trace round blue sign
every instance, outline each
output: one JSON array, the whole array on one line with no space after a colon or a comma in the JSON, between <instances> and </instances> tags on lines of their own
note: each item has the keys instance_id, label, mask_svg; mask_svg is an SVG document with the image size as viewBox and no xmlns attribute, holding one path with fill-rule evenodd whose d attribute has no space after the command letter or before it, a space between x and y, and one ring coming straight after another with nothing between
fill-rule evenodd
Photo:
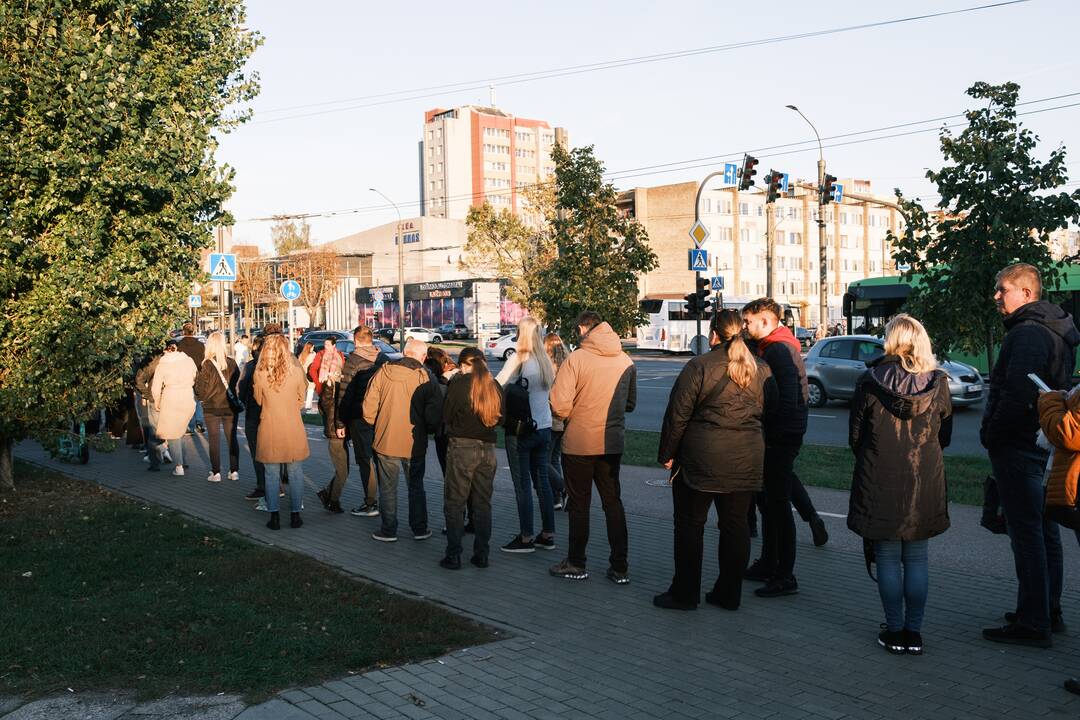
<instances>
[{"instance_id":1,"label":"round blue sign","mask_svg":"<svg viewBox=\"0 0 1080 720\"><path fill-rule=\"evenodd\" d=\"M283 298L287 300L295 300L299 298L301 294L301 286L296 280L286 280L281 284L280 291Z\"/></svg>"}]
</instances>

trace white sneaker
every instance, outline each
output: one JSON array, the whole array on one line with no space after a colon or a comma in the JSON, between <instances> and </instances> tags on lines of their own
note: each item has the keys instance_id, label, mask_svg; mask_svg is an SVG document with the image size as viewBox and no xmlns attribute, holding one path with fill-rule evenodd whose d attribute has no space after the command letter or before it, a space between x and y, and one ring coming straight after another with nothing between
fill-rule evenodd
<instances>
[{"instance_id":1,"label":"white sneaker","mask_svg":"<svg viewBox=\"0 0 1080 720\"><path fill-rule=\"evenodd\" d=\"M269 512L265 502L265 498L260 498L254 508L256 511Z\"/></svg>"},{"instance_id":2,"label":"white sneaker","mask_svg":"<svg viewBox=\"0 0 1080 720\"><path fill-rule=\"evenodd\" d=\"M228 479L231 481L236 481L239 479L239 475L238 471L232 471L228 473Z\"/></svg>"},{"instance_id":3,"label":"white sneaker","mask_svg":"<svg viewBox=\"0 0 1080 720\"><path fill-rule=\"evenodd\" d=\"M162 457L162 462L167 463L172 463L173 459L171 455L167 449L162 452L161 459Z\"/></svg>"},{"instance_id":4,"label":"white sneaker","mask_svg":"<svg viewBox=\"0 0 1080 720\"><path fill-rule=\"evenodd\" d=\"M208 476L207 480L214 483L221 482L221 477L220 473L213 473Z\"/></svg>"},{"instance_id":5,"label":"white sneaker","mask_svg":"<svg viewBox=\"0 0 1080 720\"><path fill-rule=\"evenodd\" d=\"M172 475L177 476L184 476L185 472L182 465L176 465L173 470Z\"/></svg>"},{"instance_id":6,"label":"white sneaker","mask_svg":"<svg viewBox=\"0 0 1080 720\"><path fill-rule=\"evenodd\" d=\"M149 456L147 455L143 455L142 457L142 461L148 463L150 462Z\"/></svg>"}]
</instances>

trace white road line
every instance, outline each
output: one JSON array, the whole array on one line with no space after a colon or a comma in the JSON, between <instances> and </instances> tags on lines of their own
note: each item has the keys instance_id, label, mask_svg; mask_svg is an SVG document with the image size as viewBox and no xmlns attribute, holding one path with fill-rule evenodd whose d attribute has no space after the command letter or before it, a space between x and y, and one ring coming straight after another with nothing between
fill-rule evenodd
<instances>
[{"instance_id":1,"label":"white road line","mask_svg":"<svg viewBox=\"0 0 1080 720\"><path fill-rule=\"evenodd\" d=\"M848 516L845 514L841 514L818 511L818 515L836 518L845 518Z\"/></svg>"}]
</instances>

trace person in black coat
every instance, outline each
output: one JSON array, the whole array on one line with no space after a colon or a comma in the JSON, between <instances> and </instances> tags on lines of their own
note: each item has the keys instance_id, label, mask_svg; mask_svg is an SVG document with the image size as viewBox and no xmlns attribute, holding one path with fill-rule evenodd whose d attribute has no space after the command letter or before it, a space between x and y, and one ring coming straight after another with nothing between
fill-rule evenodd
<instances>
[{"instance_id":1,"label":"person in black coat","mask_svg":"<svg viewBox=\"0 0 1080 720\"><path fill-rule=\"evenodd\" d=\"M937 366L927 334L920 321L901 313L886 325L885 355L872 363L857 382L849 419L849 444L856 455L847 522L849 528L873 546L879 591L886 618L886 629L879 634L878 643L891 653L922 654L921 628L928 589L928 540L949 528L948 501L942 450L950 444L952 428L952 408L947 376Z\"/></svg>"},{"instance_id":2,"label":"person in black coat","mask_svg":"<svg viewBox=\"0 0 1080 720\"><path fill-rule=\"evenodd\" d=\"M694 610L699 603L704 527L710 506L715 504L719 520L719 575L705 601L733 611L740 606L743 575L749 558L750 540L747 518L751 496L762 487L765 449L764 429L768 418L775 408L778 392L768 365L754 357L741 337L742 319L738 311L724 310L715 315L710 328L710 352L690 360L679 375L671 391L663 423L657 461L670 471L675 523L674 547L675 575L668 590L654 597L654 605L667 609Z\"/></svg>"},{"instance_id":3,"label":"person in black coat","mask_svg":"<svg viewBox=\"0 0 1080 720\"><path fill-rule=\"evenodd\" d=\"M216 330L207 339L205 358L199 367L194 386L195 396L203 406L208 440L211 471L207 481L221 482L221 434L224 430L229 456L228 480L239 480L239 446L237 434L238 412L228 401L228 391L232 392L235 398L240 372L235 361L226 355L226 345L223 334Z\"/></svg>"},{"instance_id":4,"label":"person in black coat","mask_svg":"<svg viewBox=\"0 0 1080 720\"><path fill-rule=\"evenodd\" d=\"M252 344L252 357L245 365L237 385L237 392L240 399L245 405L244 417L245 423L245 436L254 467L256 479L256 486L254 490L246 495L245 499L257 501L265 497L265 465L256 459L258 433L261 416L261 409L254 397L254 374L263 342L265 337L261 335L255 338Z\"/></svg>"}]
</instances>

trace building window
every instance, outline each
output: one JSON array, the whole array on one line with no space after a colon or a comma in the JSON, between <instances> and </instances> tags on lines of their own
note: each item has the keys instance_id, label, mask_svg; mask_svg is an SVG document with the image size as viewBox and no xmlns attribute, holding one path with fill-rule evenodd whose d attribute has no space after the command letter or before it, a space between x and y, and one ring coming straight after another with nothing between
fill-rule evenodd
<instances>
[{"instance_id":1,"label":"building window","mask_svg":"<svg viewBox=\"0 0 1080 720\"><path fill-rule=\"evenodd\" d=\"M841 234L840 237L840 248L848 248L848 236Z\"/></svg>"},{"instance_id":2,"label":"building window","mask_svg":"<svg viewBox=\"0 0 1080 720\"><path fill-rule=\"evenodd\" d=\"M802 237L801 233L794 232L790 232L788 236L789 244L792 245L802 245Z\"/></svg>"},{"instance_id":3,"label":"building window","mask_svg":"<svg viewBox=\"0 0 1080 720\"><path fill-rule=\"evenodd\" d=\"M799 212L798 208L792 207L788 207L788 219L799 219Z\"/></svg>"},{"instance_id":4,"label":"building window","mask_svg":"<svg viewBox=\"0 0 1080 720\"><path fill-rule=\"evenodd\" d=\"M761 205L757 205L756 208L756 214L759 218L763 216L763 206Z\"/></svg>"},{"instance_id":5,"label":"building window","mask_svg":"<svg viewBox=\"0 0 1080 720\"><path fill-rule=\"evenodd\" d=\"M719 239L724 242L732 242L732 228L726 227L719 229L718 234Z\"/></svg>"},{"instance_id":6,"label":"building window","mask_svg":"<svg viewBox=\"0 0 1080 720\"><path fill-rule=\"evenodd\" d=\"M750 287L748 281L743 281L741 284L741 294L745 296L745 295L749 295L749 289Z\"/></svg>"},{"instance_id":7,"label":"building window","mask_svg":"<svg viewBox=\"0 0 1080 720\"><path fill-rule=\"evenodd\" d=\"M722 203L722 213L728 215L732 215L732 205L731 201L725 200Z\"/></svg>"},{"instance_id":8,"label":"building window","mask_svg":"<svg viewBox=\"0 0 1080 720\"><path fill-rule=\"evenodd\" d=\"M781 245L784 243L784 231L776 231L775 236L776 240L776 244Z\"/></svg>"},{"instance_id":9,"label":"building window","mask_svg":"<svg viewBox=\"0 0 1080 720\"><path fill-rule=\"evenodd\" d=\"M840 224L842 225L846 225L847 223L848 217L846 212L842 212L841 214L840 212Z\"/></svg>"},{"instance_id":10,"label":"building window","mask_svg":"<svg viewBox=\"0 0 1080 720\"><path fill-rule=\"evenodd\" d=\"M706 197L706 203L705 212L707 213L711 213L712 211L712 202L711 198Z\"/></svg>"},{"instance_id":11,"label":"building window","mask_svg":"<svg viewBox=\"0 0 1080 720\"><path fill-rule=\"evenodd\" d=\"M740 215L745 216L749 216L749 207L748 203L739 203L739 211Z\"/></svg>"},{"instance_id":12,"label":"building window","mask_svg":"<svg viewBox=\"0 0 1080 720\"><path fill-rule=\"evenodd\" d=\"M750 243L750 233L749 229L740 229L740 242L745 243Z\"/></svg>"}]
</instances>

